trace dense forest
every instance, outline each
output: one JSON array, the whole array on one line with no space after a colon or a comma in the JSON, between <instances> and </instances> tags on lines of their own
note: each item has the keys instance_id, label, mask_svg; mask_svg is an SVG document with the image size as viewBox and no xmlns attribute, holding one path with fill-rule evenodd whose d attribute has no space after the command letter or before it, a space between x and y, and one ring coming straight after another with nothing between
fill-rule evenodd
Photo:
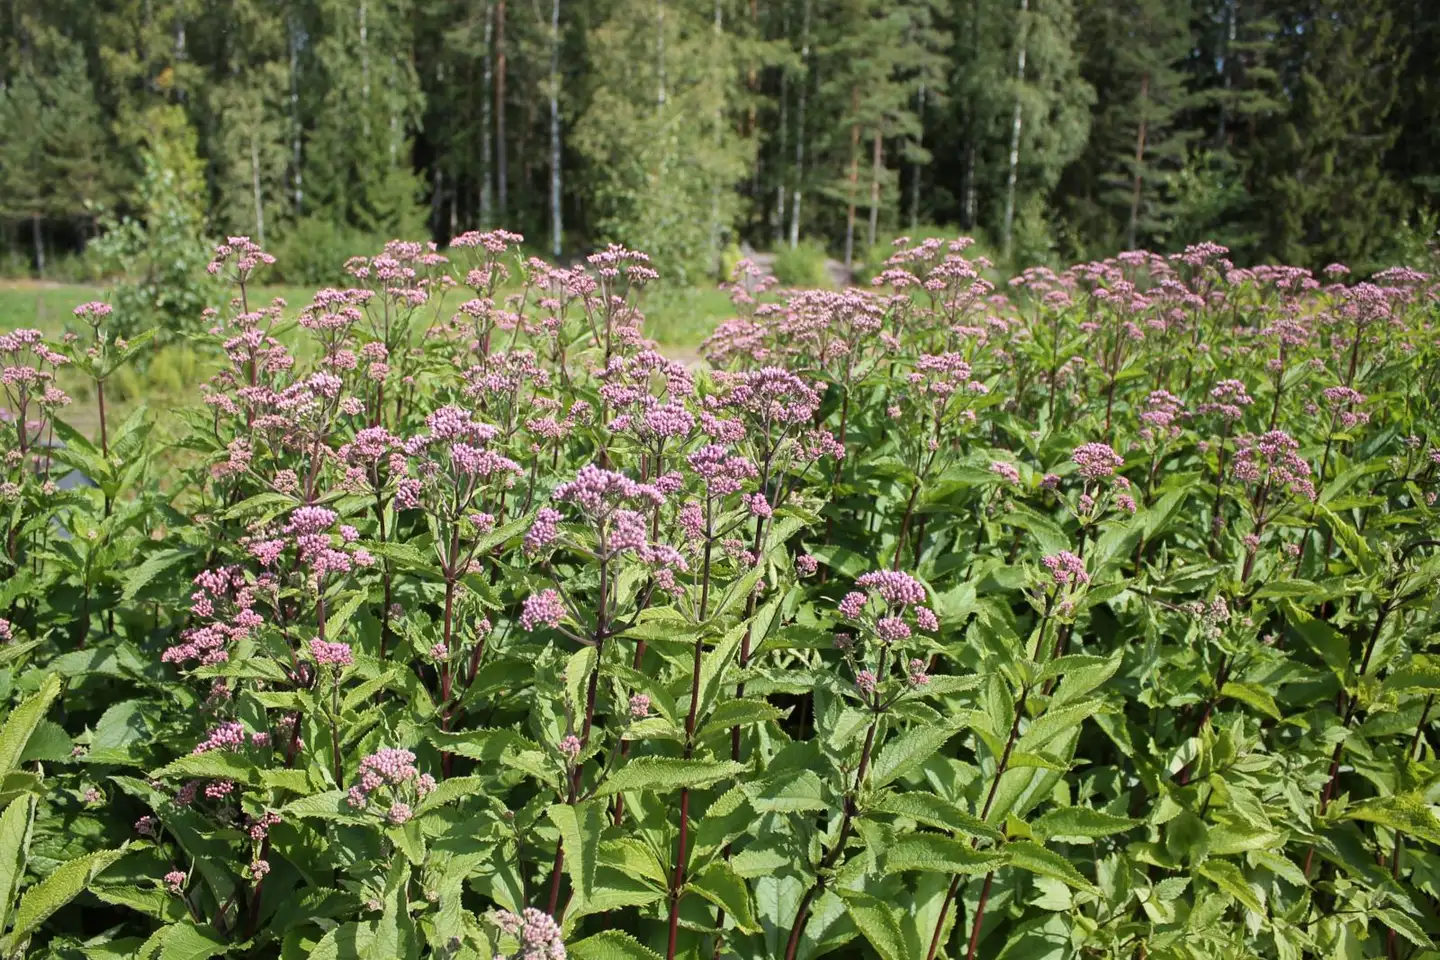
<instances>
[{"instance_id":1,"label":"dense forest","mask_svg":"<svg viewBox=\"0 0 1440 960\"><path fill-rule=\"evenodd\" d=\"M1238 262L1347 263L1358 270L1413 255L1436 231L1428 211L1440 189L1440 22L1431 0L206 0L0 0L0 268L13 275L71 269L96 236L168 222L203 235L246 234L277 250L290 279L309 280L389 236L444 238L481 225L521 229L536 252L564 257L612 240L657 252L668 275L702 281L738 243L775 249L816 242L847 262L866 260L873 245L929 224L974 234L1006 265L1099 257L1132 247L1173 248L1206 238L1229 246Z\"/></svg>"}]
</instances>

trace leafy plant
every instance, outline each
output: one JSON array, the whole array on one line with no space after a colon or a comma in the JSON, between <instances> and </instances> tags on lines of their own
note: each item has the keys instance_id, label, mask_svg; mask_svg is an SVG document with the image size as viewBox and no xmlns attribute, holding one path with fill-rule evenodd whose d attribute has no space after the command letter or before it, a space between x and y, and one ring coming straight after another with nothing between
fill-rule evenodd
<instances>
[{"instance_id":1,"label":"leafy plant","mask_svg":"<svg viewBox=\"0 0 1440 960\"><path fill-rule=\"evenodd\" d=\"M636 301L657 275L646 255L615 246L570 269L518 256L519 236L499 231L458 236L445 254L399 240L347 264L348 288L321 290L292 324L250 296L270 257L243 238L217 249L211 271L233 285L202 409L169 412L179 446L160 442L144 410L93 441L67 426L54 371L70 362L102 385L127 357L101 304L81 308L93 335L59 349L27 329L0 335L7 403L0 636L0 953L40 957L853 958L1218 955L1400 957L1435 948L1437 625L1435 281L1404 267L1359 284L1283 266L1238 271L1215 245L1022 274L1000 295L960 239L899 245L873 291L788 290L744 260L726 286L736 313L704 345L710 368L696 370L651 349ZM62 468L95 482L61 488Z\"/></svg>"}]
</instances>

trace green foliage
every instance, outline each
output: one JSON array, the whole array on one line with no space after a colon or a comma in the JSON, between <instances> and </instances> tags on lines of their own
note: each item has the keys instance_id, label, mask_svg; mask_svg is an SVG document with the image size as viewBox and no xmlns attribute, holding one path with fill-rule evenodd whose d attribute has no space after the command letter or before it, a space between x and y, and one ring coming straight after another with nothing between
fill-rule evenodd
<instances>
[{"instance_id":1,"label":"green foliage","mask_svg":"<svg viewBox=\"0 0 1440 960\"><path fill-rule=\"evenodd\" d=\"M183 112L177 107L156 107L144 116L143 174L137 192L138 215L104 219L104 235L93 244L90 252L105 273L119 277L112 289L116 334L126 336L159 325L169 339L202 329L204 309L215 301L218 290L203 269L209 258L203 202L203 166L196 153L196 137Z\"/></svg>"},{"instance_id":2,"label":"green foliage","mask_svg":"<svg viewBox=\"0 0 1440 960\"><path fill-rule=\"evenodd\" d=\"M793 247L782 247L775 252L772 267L774 275L782 285L794 287L817 287L830 285L831 279L826 266L830 259L828 250L819 241L807 240Z\"/></svg>"}]
</instances>

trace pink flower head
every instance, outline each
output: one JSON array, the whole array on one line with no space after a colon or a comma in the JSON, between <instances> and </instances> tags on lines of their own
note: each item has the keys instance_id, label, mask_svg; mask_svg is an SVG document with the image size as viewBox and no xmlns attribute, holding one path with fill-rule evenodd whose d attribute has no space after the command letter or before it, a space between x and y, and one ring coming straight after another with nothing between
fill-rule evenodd
<instances>
[{"instance_id":1,"label":"pink flower head","mask_svg":"<svg viewBox=\"0 0 1440 960\"><path fill-rule=\"evenodd\" d=\"M926 597L924 587L911 575L897 571L872 571L858 578L857 585L877 591L883 600L892 606L901 606L924 603Z\"/></svg>"},{"instance_id":2,"label":"pink flower head","mask_svg":"<svg viewBox=\"0 0 1440 960\"><path fill-rule=\"evenodd\" d=\"M650 698L644 694L635 694L630 698L629 705L630 713L632 717L637 719L642 718L648 715L651 705Z\"/></svg>"},{"instance_id":3,"label":"pink flower head","mask_svg":"<svg viewBox=\"0 0 1440 960\"><path fill-rule=\"evenodd\" d=\"M1019 485L1020 481L1020 474L1017 468L1012 464L1000 461L990 463L990 471L998 476L1007 483L1014 485Z\"/></svg>"},{"instance_id":4,"label":"pink flower head","mask_svg":"<svg viewBox=\"0 0 1440 960\"><path fill-rule=\"evenodd\" d=\"M527 631L533 631L542 623L554 628L559 626L565 616L565 607L559 594L554 588L548 588L530 596L525 600L520 620L521 627Z\"/></svg>"},{"instance_id":5,"label":"pink flower head","mask_svg":"<svg viewBox=\"0 0 1440 960\"><path fill-rule=\"evenodd\" d=\"M183 890L187 878L184 872L176 870L168 872L164 877L163 881L169 889L172 894L179 895Z\"/></svg>"},{"instance_id":6,"label":"pink flower head","mask_svg":"<svg viewBox=\"0 0 1440 960\"><path fill-rule=\"evenodd\" d=\"M815 575L818 569L819 562L817 558L811 555L806 554L795 557L795 564L797 571L801 576L806 577Z\"/></svg>"},{"instance_id":7,"label":"pink flower head","mask_svg":"<svg viewBox=\"0 0 1440 960\"><path fill-rule=\"evenodd\" d=\"M526 554L534 555L554 541L558 535L558 525L562 517L558 511L549 507L544 507L537 511L531 527L524 538L523 547Z\"/></svg>"},{"instance_id":8,"label":"pink flower head","mask_svg":"<svg viewBox=\"0 0 1440 960\"><path fill-rule=\"evenodd\" d=\"M1097 479L1113 475L1116 469L1124 464L1124 461L1108 444L1096 442L1083 444L1072 452L1072 460L1077 466L1082 477L1089 479Z\"/></svg>"},{"instance_id":9,"label":"pink flower head","mask_svg":"<svg viewBox=\"0 0 1440 960\"><path fill-rule=\"evenodd\" d=\"M569 734L560 741L559 748L560 752L571 761L575 760L581 752L582 748L582 744L579 738L573 734Z\"/></svg>"},{"instance_id":10,"label":"pink flower head","mask_svg":"<svg viewBox=\"0 0 1440 960\"><path fill-rule=\"evenodd\" d=\"M1073 587L1090 583L1090 578L1085 569L1084 561L1074 554L1067 551L1063 551L1057 554L1042 557L1042 564L1049 570L1056 585L1062 587Z\"/></svg>"},{"instance_id":11,"label":"pink flower head","mask_svg":"<svg viewBox=\"0 0 1440 960\"><path fill-rule=\"evenodd\" d=\"M345 667L353 664L353 656L351 648L348 644L341 642L329 642L318 639L312 639L308 645L312 656L318 665L329 665L337 667Z\"/></svg>"}]
</instances>

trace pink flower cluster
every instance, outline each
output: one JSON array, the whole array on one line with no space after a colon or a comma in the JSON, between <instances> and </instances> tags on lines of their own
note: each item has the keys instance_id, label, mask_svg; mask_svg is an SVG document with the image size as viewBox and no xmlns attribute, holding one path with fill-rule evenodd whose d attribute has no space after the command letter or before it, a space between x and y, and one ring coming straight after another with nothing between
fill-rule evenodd
<instances>
[{"instance_id":1,"label":"pink flower cluster","mask_svg":"<svg viewBox=\"0 0 1440 960\"><path fill-rule=\"evenodd\" d=\"M1062 551L1058 554L1043 556L1042 563L1050 572L1055 585L1064 588L1071 588L1090 583L1090 577L1081 558L1067 551Z\"/></svg>"},{"instance_id":2,"label":"pink flower cluster","mask_svg":"<svg viewBox=\"0 0 1440 960\"><path fill-rule=\"evenodd\" d=\"M525 908L521 916L508 911L501 911L494 916L494 923L505 933L519 940L520 948L509 960L566 960L567 954L563 941L561 928L551 916L535 908Z\"/></svg>"},{"instance_id":3,"label":"pink flower cluster","mask_svg":"<svg viewBox=\"0 0 1440 960\"><path fill-rule=\"evenodd\" d=\"M417 796L423 797L436 788L436 781L428 774L420 774L415 764L415 754L408 750L396 748L384 748L362 759L360 763L360 782L349 789L347 801L355 809L364 809L368 807L371 795L383 788L395 789L411 784ZM390 814L393 821L395 810L393 805Z\"/></svg>"},{"instance_id":4,"label":"pink flower cluster","mask_svg":"<svg viewBox=\"0 0 1440 960\"><path fill-rule=\"evenodd\" d=\"M525 600L520 619L520 626L527 631L533 631L542 623L554 628L559 626L566 614L565 606L558 592L551 587L528 596Z\"/></svg>"},{"instance_id":5,"label":"pink flower cluster","mask_svg":"<svg viewBox=\"0 0 1440 960\"><path fill-rule=\"evenodd\" d=\"M1080 445L1072 452L1072 461L1077 465L1079 474L1090 481L1114 475L1116 470L1126 462L1107 443L1093 442Z\"/></svg>"},{"instance_id":6,"label":"pink flower cluster","mask_svg":"<svg viewBox=\"0 0 1440 960\"><path fill-rule=\"evenodd\" d=\"M323 666L327 665L341 668L352 665L354 661L350 645L342 642L333 642L317 639L310 640L309 645L310 652L316 663Z\"/></svg>"},{"instance_id":7,"label":"pink flower cluster","mask_svg":"<svg viewBox=\"0 0 1440 960\"><path fill-rule=\"evenodd\" d=\"M1235 456L1231 467L1233 478L1242 483L1259 488L1262 496L1268 496L1281 490L1314 501L1316 497L1309 463L1298 455L1299 443L1285 431L1275 430L1258 436L1246 435L1237 438Z\"/></svg>"}]
</instances>

